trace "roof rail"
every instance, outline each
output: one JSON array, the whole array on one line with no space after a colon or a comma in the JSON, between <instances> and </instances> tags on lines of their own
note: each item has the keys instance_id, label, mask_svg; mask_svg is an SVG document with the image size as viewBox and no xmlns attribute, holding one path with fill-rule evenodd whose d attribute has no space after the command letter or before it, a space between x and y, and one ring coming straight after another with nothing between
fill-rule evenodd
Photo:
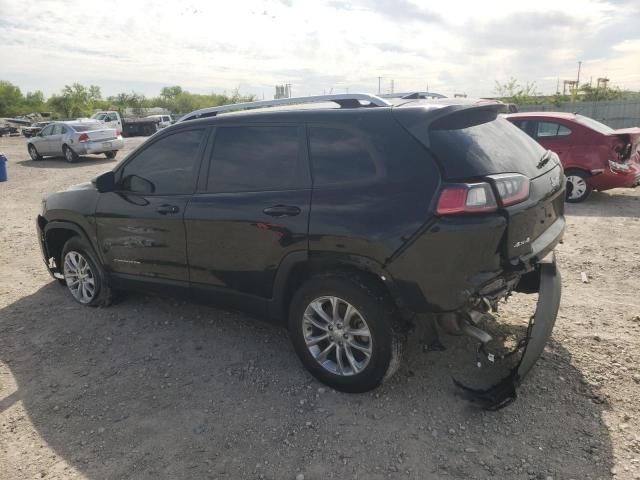
<instances>
[{"instance_id":1,"label":"roof rail","mask_svg":"<svg viewBox=\"0 0 640 480\"><path fill-rule=\"evenodd\" d=\"M416 91L414 92L394 93L384 94L377 95L381 98L415 99L426 99L431 98L435 99L440 98L447 98L446 96L438 93L433 92L421 91Z\"/></svg>"},{"instance_id":2,"label":"roof rail","mask_svg":"<svg viewBox=\"0 0 640 480\"><path fill-rule=\"evenodd\" d=\"M178 122L214 116L220 113L237 110L278 106L326 102L335 102L342 108L377 107L390 107L390 103L377 96L369 94L353 93L355 94L338 94L278 99L239 103L214 107L206 108L194 111L180 118ZM369 105L361 105L361 101L369 102Z\"/></svg>"}]
</instances>

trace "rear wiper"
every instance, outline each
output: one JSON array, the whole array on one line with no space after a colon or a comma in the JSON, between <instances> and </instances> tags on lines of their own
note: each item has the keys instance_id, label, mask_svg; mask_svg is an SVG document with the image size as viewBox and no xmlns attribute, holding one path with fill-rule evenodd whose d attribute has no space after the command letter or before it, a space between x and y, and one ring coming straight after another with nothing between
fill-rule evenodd
<instances>
[{"instance_id":1,"label":"rear wiper","mask_svg":"<svg viewBox=\"0 0 640 480\"><path fill-rule=\"evenodd\" d=\"M537 166L538 169L544 168L543 167L549 162L550 158L550 150L547 150L542 157L538 163Z\"/></svg>"}]
</instances>

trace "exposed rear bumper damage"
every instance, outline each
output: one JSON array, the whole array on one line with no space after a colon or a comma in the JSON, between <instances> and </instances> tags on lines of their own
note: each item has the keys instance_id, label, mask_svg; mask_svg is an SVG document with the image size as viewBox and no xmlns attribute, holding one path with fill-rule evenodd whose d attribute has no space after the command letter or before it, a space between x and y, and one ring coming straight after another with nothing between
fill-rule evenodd
<instances>
[{"instance_id":1,"label":"exposed rear bumper damage","mask_svg":"<svg viewBox=\"0 0 640 480\"><path fill-rule=\"evenodd\" d=\"M476 389L466 386L454 378L454 382L463 396L487 410L497 410L511 404L517 397L517 388L525 376L532 368L542 353L554 327L559 307L561 296L561 278L553 254L549 259L539 264L539 282L537 290L539 295L534 315L530 319L526 334L512 353L514 354L522 350L522 355L519 362L511 369L507 376L486 389ZM477 353L488 355L490 362L496 361L492 355L486 353L482 339L477 337L481 341ZM528 292L534 293L531 288Z\"/></svg>"}]
</instances>

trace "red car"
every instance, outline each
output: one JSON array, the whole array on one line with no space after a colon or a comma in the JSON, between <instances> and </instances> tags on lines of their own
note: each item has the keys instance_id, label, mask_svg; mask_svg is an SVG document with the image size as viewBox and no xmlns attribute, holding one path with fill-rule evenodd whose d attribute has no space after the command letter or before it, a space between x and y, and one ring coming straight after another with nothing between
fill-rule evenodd
<instances>
[{"instance_id":1,"label":"red car","mask_svg":"<svg viewBox=\"0 0 640 480\"><path fill-rule=\"evenodd\" d=\"M557 153L564 168L567 179L567 202L580 202L586 199L593 190L601 191L621 187L631 187L640 184L640 128L634 128L615 130L591 118L576 114L557 112L529 112L505 115L505 117L537 141L544 147Z\"/></svg>"}]
</instances>

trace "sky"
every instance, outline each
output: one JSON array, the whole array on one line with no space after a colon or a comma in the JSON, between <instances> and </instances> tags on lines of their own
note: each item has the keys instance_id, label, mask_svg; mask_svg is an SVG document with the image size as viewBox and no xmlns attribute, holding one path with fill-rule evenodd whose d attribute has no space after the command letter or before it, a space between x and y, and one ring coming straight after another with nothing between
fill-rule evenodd
<instances>
[{"instance_id":1,"label":"sky","mask_svg":"<svg viewBox=\"0 0 640 480\"><path fill-rule=\"evenodd\" d=\"M24 91L42 90L47 96L74 82L100 85L104 96L133 91L149 96L158 95L162 86L177 85L196 93L220 93L238 88L241 93L272 99L276 84L291 83L294 96L347 92L378 92L379 78L382 93L390 92L392 80L395 91L429 90L449 96L462 92L472 97L495 96L495 81L504 83L513 77L523 83L534 82L541 93L554 93L558 80L576 79L579 60L582 64L580 82L605 76L622 88L640 90L640 0L540 0L523 2L493 0L432 2L408 0L336 0L322 1L288 0L185 1L173 2L130 0L34 1L0 0L0 80L9 80Z\"/></svg>"}]
</instances>

